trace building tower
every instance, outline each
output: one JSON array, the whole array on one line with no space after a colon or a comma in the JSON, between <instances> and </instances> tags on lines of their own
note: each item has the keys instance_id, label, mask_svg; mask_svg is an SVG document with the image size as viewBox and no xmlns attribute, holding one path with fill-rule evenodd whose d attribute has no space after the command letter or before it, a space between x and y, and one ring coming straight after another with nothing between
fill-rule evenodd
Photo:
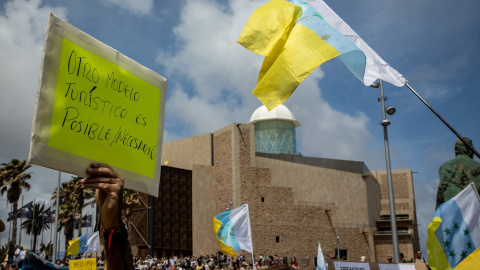
<instances>
[{"instance_id":1,"label":"building tower","mask_svg":"<svg viewBox=\"0 0 480 270\"><path fill-rule=\"evenodd\" d=\"M282 104L270 111L264 106L257 108L251 116L250 123L254 125L255 135L255 152L282 154L297 154L296 147L296 137L295 128L301 125L295 118L287 107Z\"/></svg>"}]
</instances>

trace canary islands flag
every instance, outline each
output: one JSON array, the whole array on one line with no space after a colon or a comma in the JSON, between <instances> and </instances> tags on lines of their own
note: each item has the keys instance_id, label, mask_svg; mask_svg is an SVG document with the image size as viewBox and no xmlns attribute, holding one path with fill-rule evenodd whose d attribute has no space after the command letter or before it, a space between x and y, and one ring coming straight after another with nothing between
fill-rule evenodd
<instances>
[{"instance_id":1,"label":"canary islands flag","mask_svg":"<svg viewBox=\"0 0 480 270\"><path fill-rule=\"evenodd\" d=\"M479 225L480 221L480 199L473 183L463 189L458 195L439 206L428 228L427 247L427 251L429 255L429 264L430 268L435 270L446 269L469 269L469 265L480 265L480 229Z\"/></svg>"},{"instance_id":2,"label":"canary islands flag","mask_svg":"<svg viewBox=\"0 0 480 270\"><path fill-rule=\"evenodd\" d=\"M214 218L213 224L215 236L220 246L222 251L226 252L232 257L236 258L235 250L244 250L253 253L253 247L252 242L250 221L249 217L248 204L245 204L237 208L217 214Z\"/></svg>"},{"instance_id":3,"label":"canary islands flag","mask_svg":"<svg viewBox=\"0 0 480 270\"><path fill-rule=\"evenodd\" d=\"M266 56L260 70L257 85L253 91L254 95L267 107L269 111L287 100L300 83L312 72L323 63L338 56L358 78L363 78L365 72L366 60L365 54L353 43L327 23L317 10L303 1L295 0L290 3L283 0L272 0L265 5L257 9L252 15L244 28L238 41L241 45L254 52Z\"/></svg>"},{"instance_id":4,"label":"canary islands flag","mask_svg":"<svg viewBox=\"0 0 480 270\"><path fill-rule=\"evenodd\" d=\"M360 76L352 70L363 83L368 87L378 79L388 82L396 86L400 87L405 85L406 79L398 71L393 68L378 55L350 26L346 23L322 0L303 0L316 9L322 16L324 20L356 45L360 49L365 53L366 59L366 65L363 77Z\"/></svg>"},{"instance_id":5,"label":"canary islands flag","mask_svg":"<svg viewBox=\"0 0 480 270\"><path fill-rule=\"evenodd\" d=\"M88 253L95 252L100 250L99 243L99 235L98 230L97 232L91 233L84 235L83 235L79 238L71 240L68 242L69 246L67 249L67 255L71 254L75 255L79 253Z\"/></svg>"}]
</instances>

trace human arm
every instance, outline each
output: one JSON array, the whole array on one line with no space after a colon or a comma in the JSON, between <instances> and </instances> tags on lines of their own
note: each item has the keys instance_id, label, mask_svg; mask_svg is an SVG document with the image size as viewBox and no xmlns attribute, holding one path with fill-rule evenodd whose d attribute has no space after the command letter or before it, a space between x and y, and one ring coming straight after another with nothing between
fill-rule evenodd
<instances>
[{"instance_id":1,"label":"human arm","mask_svg":"<svg viewBox=\"0 0 480 270\"><path fill-rule=\"evenodd\" d=\"M93 163L86 171L90 177L81 180L85 188L91 188L96 189L96 201L100 213L101 223L105 231L111 231L111 237L105 241L106 257L107 264L109 269L120 269L118 270L134 269L131 248L128 239L128 235L123 227L121 216L123 201L123 194L124 182L123 178L119 175L108 165L99 163Z\"/></svg>"}]
</instances>

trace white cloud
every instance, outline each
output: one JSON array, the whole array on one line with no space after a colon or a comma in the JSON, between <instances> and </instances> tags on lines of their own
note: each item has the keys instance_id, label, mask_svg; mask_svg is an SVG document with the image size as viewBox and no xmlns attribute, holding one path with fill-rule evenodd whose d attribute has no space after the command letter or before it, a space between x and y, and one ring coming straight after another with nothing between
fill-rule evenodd
<instances>
[{"instance_id":1,"label":"white cloud","mask_svg":"<svg viewBox=\"0 0 480 270\"><path fill-rule=\"evenodd\" d=\"M3 157L23 159L27 157L30 138L30 132L37 88L42 51L49 12L52 11L61 17L66 18L67 9L47 6L40 7L40 0L16 0L5 4L5 15L0 17L0 58L3 62L0 66L0 121L5 128L1 129L0 138L2 144L1 159L7 161Z\"/></svg>"},{"instance_id":2,"label":"white cloud","mask_svg":"<svg viewBox=\"0 0 480 270\"><path fill-rule=\"evenodd\" d=\"M102 1L108 4L112 4L118 6L123 9L131 12L138 15L147 15L152 13L154 2L153 0L104 0Z\"/></svg>"}]
</instances>

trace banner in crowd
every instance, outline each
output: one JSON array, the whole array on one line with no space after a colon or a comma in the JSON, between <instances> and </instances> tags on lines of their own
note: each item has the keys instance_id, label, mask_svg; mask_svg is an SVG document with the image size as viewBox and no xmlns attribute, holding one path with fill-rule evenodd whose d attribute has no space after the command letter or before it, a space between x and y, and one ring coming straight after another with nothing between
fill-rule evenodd
<instances>
[{"instance_id":1,"label":"banner in crowd","mask_svg":"<svg viewBox=\"0 0 480 270\"><path fill-rule=\"evenodd\" d=\"M370 270L370 268L369 263L359 262L350 262L338 261L334 261L334 265L336 270Z\"/></svg>"},{"instance_id":2,"label":"banner in crowd","mask_svg":"<svg viewBox=\"0 0 480 270\"><path fill-rule=\"evenodd\" d=\"M96 258L91 258L87 259L71 260L69 262L69 270L95 270L97 269L96 262Z\"/></svg>"},{"instance_id":3,"label":"banner in crowd","mask_svg":"<svg viewBox=\"0 0 480 270\"><path fill-rule=\"evenodd\" d=\"M152 195L157 196L160 177L164 111L167 86L167 80L161 76L62 20L51 13L49 19L33 124L29 159L30 163L86 177L86 169L94 162L107 163L125 179L125 187Z\"/></svg>"}]
</instances>

